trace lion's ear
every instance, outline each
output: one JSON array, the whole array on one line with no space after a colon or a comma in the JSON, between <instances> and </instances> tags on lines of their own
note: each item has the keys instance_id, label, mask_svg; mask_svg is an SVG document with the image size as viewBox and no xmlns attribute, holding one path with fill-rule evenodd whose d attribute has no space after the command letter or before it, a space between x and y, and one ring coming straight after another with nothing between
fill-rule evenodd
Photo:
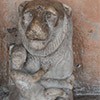
<instances>
[{"instance_id":1,"label":"lion's ear","mask_svg":"<svg viewBox=\"0 0 100 100\"><path fill-rule=\"evenodd\" d=\"M72 14L72 10L71 7L70 7L65 4L63 4L64 10L65 8L65 13L69 16L73 15Z\"/></svg>"},{"instance_id":2,"label":"lion's ear","mask_svg":"<svg viewBox=\"0 0 100 100\"><path fill-rule=\"evenodd\" d=\"M24 1L24 2L20 4L18 8L19 15L20 17L24 8L28 2L29 1Z\"/></svg>"}]
</instances>

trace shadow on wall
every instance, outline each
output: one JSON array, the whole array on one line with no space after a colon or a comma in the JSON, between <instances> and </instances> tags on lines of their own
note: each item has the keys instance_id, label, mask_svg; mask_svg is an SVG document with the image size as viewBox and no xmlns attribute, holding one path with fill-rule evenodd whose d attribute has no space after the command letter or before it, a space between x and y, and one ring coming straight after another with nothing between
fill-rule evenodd
<instances>
[{"instance_id":1,"label":"shadow on wall","mask_svg":"<svg viewBox=\"0 0 100 100\"><path fill-rule=\"evenodd\" d=\"M83 76L82 78L83 74L82 76L83 72L83 65L82 58L82 54L84 51L83 52L84 48L84 43L83 39L84 41L82 34L83 36L83 33L78 26L76 27L77 26L73 26L73 34L74 32L73 37L73 47L74 61L74 67L75 67L74 71L75 79L76 77L74 89L75 91L74 90L75 94L77 94L76 91L77 93L76 88L80 87L78 88L82 87L83 83L82 84L83 78L82 80Z\"/></svg>"}]
</instances>

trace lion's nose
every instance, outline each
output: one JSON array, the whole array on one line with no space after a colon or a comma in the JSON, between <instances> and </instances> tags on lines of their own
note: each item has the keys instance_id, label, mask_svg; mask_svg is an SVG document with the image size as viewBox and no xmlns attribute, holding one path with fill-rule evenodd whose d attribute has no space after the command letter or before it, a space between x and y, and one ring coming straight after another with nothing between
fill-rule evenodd
<instances>
[{"instance_id":1,"label":"lion's nose","mask_svg":"<svg viewBox=\"0 0 100 100\"><path fill-rule=\"evenodd\" d=\"M34 40L43 40L47 39L48 35L48 33L44 32L40 26L36 24L32 25L32 26L30 30L29 29L26 35L29 39Z\"/></svg>"}]
</instances>

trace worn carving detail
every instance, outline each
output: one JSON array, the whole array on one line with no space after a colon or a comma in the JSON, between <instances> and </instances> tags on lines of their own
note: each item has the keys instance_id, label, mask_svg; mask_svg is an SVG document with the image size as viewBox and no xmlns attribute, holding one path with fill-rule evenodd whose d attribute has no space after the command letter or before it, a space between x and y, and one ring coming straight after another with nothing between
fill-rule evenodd
<instances>
[{"instance_id":1,"label":"worn carving detail","mask_svg":"<svg viewBox=\"0 0 100 100\"><path fill-rule=\"evenodd\" d=\"M61 3L57 1L51 0L33 0L31 1L26 1L19 6L19 21L18 25L19 29L19 32L21 36L21 44L17 44L12 48L11 53L11 67L12 65L11 72L11 78L14 83L19 90L20 92L19 100L73 100L72 92L73 86L74 77L72 73L73 73L73 62L72 41L72 31L71 12L71 8L68 6Z\"/></svg>"}]
</instances>

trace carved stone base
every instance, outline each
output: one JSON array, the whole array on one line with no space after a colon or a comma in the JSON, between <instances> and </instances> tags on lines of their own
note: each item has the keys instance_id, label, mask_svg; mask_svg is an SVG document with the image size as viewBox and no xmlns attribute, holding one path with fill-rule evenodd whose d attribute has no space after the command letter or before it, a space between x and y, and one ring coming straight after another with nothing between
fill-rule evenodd
<instances>
[{"instance_id":1,"label":"carved stone base","mask_svg":"<svg viewBox=\"0 0 100 100\"><path fill-rule=\"evenodd\" d=\"M72 90L69 90L63 91L59 89L50 89L46 90L44 94L41 92L44 92L40 90L37 92L39 92L35 97L34 93L30 93L29 95L28 94L26 98L25 95L24 97L20 94L20 90L19 92L16 88L13 88L12 92L10 93L9 100L73 100L73 94ZM28 93L30 92L27 91L23 91L23 93L26 93L24 95L28 92ZM34 90L32 91L36 91L38 90Z\"/></svg>"}]
</instances>

